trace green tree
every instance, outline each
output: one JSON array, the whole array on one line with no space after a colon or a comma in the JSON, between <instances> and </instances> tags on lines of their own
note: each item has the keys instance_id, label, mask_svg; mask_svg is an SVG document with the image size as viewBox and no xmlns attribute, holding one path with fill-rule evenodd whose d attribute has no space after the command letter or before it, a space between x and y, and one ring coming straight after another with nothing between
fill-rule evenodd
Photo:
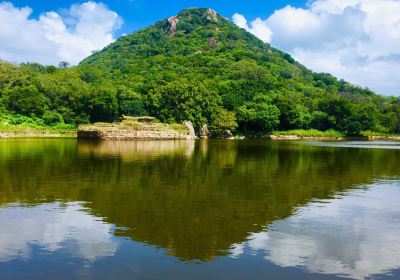
<instances>
[{"instance_id":1,"label":"green tree","mask_svg":"<svg viewBox=\"0 0 400 280\"><path fill-rule=\"evenodd\" d=\"M246 104L238 108L237 113L238 123L242 126L244 130L250 129L251 130L260 130L266 132L270 132L274 130L279 124L279 118L280 112L278 108L274 105L263 103L246 103Z\"/></svg>"},{"instance_id":2,"label":"green tree","mask_svg":"<svg viewBox=\"0 0 400 280\"><path fill-rule=\"evenodd\" d=\"M89 106L91 101L91 88L88 84L81 80L80 75L75 69L65 69L67 70L57 71L51 74L47 74L44 78L42 83L43 91L50 101L50 110L59 112L66 123L78 123L87 122L90 108Z\"/></svg>"},{"instance_id":3,"label":"green tree","mask_svg":"<svg viewBox=\"0 0 400 280\"><path fill-rule=\"evenodd\" d=\"M363 131L369 130L374 131L377 125L377 121L376 114L377 116L377 111L376 107L372 104L365 104L367 105L356 106L352 107L354 108L349 116L343 119L339 125L342 131L344 131L349 134L354 135L359 135Z\"/></svg>"},{"instance_id":4,"label":"green tree","mask_svg":"<svg viewBox=\"0 0 400 280\"><path fill-rule=\"evenodd\" d=\"M127 87L123 87L118 89L118 97L119 115L138 116L144 116L148 115L143 98L140 94L126 88Z\"/></svg>"},{"instance_id":5,"label":"green tree","mask_svg":"<svg viewBox=\"0 0 400 280\"><path fill-rule=\"evenodd\" d=\"M57 112L53 111L47 111L43 114L42 118L45 124L50 126L59 124L64 122L61 114Z\"/></svg>"},{"instance_id":6,"label":"green tree","mask_svg":"<svg viewBox=\"0 0 400 280\"><path fill-rule=\"evenodd\" d=\"M41 117L46 110L48 106L48 100L43 93L38 90L36 86L32 85L26 86L17 86L9 90L5 91L5 95L3 99L7 109L14 112L29 116L35 115L36 116Z\"/></svg>"},{"instance_id":7,"label":"green tree","mask_svg":"<svg viewBox=\"0 0 400 280\"><path fill-rule=\"evenodd\" d=\"M324 131L325 130L331 129L334 127L335 123L335 119L333 116L329 116L326 112L317 111L313 111L311 115L311 121L310 126L313 128Z\"/></svg>"},{"instance_id":8,"label":"green tree","mask_svg":"<svg viewBox=\"0 0 400 280\"><path fill-rule=\"evenodd\" d=\"M231 112L223 108L219 108L210 126L212 130L235 130L238 126L238 124L236 120L236 116L234 112Z\"/></svg>"},{"instance_id":9,"label":"green tree","mask_svg":"<svg viewBox=\"0 0 400 280\"><path fill-rule=\"evenodd\" d=\"M88 111L90 118L90 122L112 122L117 117L118 113L118 105L116 89L112 85L108 84L102 84L98 85L91 86L91 97L89 100L89 111Z\"/></svg>"},{"instance_id":10,"label":"green tree","mask_svg":"<svg viewBox=\"0 0 400 280\"><path fill-rule=\"evenodd\" d=\"M312 118L307 107L304 104L303 97L297 93L293 92L287 92L283 94L278 94L274 101L274 102L280 111L280 124L279 128L282 130L295 129L304 129L308 128Z\"/></svg>"},{"instance_id":11,"label":"green tree","mask_svg":"<svg viewBox=\"0 0 400 280\"><path fill-rule=\"evenodd\" d=\"M148 92L148 96L147 103L150 113L158 117L161 121L170 122L177 122L179 123L185 120L190 120L197 127L212 120L221 102L218 94L212 91L210 91L200 82L196 80L190 80L183 78L175 80L164 85L157 86Z\"/></svg>"}]
</instances>

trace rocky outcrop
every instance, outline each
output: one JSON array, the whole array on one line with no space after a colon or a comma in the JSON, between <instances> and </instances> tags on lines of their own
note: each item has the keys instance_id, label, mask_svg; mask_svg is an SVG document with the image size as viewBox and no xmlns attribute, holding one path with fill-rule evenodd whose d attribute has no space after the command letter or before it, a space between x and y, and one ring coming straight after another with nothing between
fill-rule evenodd
<instances>
[{"instance_id":1,"label":"rocky outcrop","mask_svg":"<svg viewBox=\"0 0 400 280\"><path fill-rule=\"evenodd\" d=\"M218 21L218 16L216 12L217 11L211 10L213 9L208 9L207 12L207 19L213 21Z\"/></svg>"},{"instance_id":2,"label":"rocky outcrop","mask_svg":"<svg viewBox=\"0 0 400 280\"><path fill-rule=\"evenodd\" d=\"M197 138L193 125L191 121L184 121L183 124L188 130L189 132L189 134L187 134L195 139Z\"/></svg>"},{"instance_id":3,"label":"rocky outcrop","mask_svg":"<svg viewBox=\"0 0 400 280\"><path fill-rule=\"evenodd\" d=\"M214 48L218 48L218 43L214 38L210 37L209 39L208 37L208 44L210 47L216 49Z\"/></svg>"},{"instance_id":4,"label":"rocky outcrop","mask_svg":"<svg viewBox=\"0 0 400 280\"><path fill-rule=\"evenodd\" d=\"M192 123L188 121L181 125L173 125L158 123L147 123L137 121L131 118L125 120L120 123L106 124L103 123L95 125L81 125L78 130L77 136L81 139L108 140L192 140L197 139Z\"/></svg>"},{"instance_id":5,"label":"rocky outcrop","mask_svg":"<svg viewBox=\"0 0 400 280\"><path fill-rule=\"evenodd\" d=\"M129 129L123 129L116 127L102 127L90 126L80 127L77 134L79 139L107 140L192 140L197 139L189 134L177 131L136 131Z\"/></svg>"},{"instance_id":6,"label":"rocky outcrop","mask_svg":"<svg viewBox=\"0 0 400 280\"><path fill-rule=\"evenodd\" d=\"M268 137L272 140L283 140L290 141L297 140L301 140L301 137L300 137L296 135L271 135Z\"/></svg>"},{"instance_id":7,"label":"rocky outcrop","mask_svg":"<svg viewBox=\"0 0 400 280\"><path fill-rule=\"evenodd\" d=\"M235 138L231 131L229 130L224 130L222 133L224 139L229 140L234 140Z\"/></svg>"},{"instance_id":8,"label":"rocky outcrop","mask_svg":"<svg viewBox=\"0 0 400 280\"><path fill-rule=\"evenodd\" d=\"M211 132L207 124L204 124L204 125L200 127L199 132L199 137L203 139L206 139L210 137L211 136Z\"/></svg>"},{"instance_id":9,"label":"rocky outcrop","mask_svg":"<svg viewBox=\"0 0 400 280\"><path fill-rule=\"evenodd\" d=\"M175 33L177 29L177 26L179 22L179 19L175 16L173 16L168 18L168 23L169 29L171 33Z\"/></svg>"},{"instance_id":10,"label":"rocky outcrop","mask_svg":"<svg viewBox=\"0 0 400 280\"><path fill-rule=\"evenodd\" d=\"M367 136L367 139L370 141L400 141L400 136Z\"/></svg>"}]
</instances>

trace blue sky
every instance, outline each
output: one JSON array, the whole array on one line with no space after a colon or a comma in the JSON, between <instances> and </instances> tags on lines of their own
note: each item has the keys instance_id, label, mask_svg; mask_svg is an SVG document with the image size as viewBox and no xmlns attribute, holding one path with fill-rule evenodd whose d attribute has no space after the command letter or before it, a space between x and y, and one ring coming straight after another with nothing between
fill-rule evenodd
<instances>
[{"instance_id":1,"label":"blue sky","mask_svg":"<svg viewBox=\"0 0 400 280\"><path fill-rule=\"evenodd\" d=\"M147 26L158 20L177 14L182 9L192 7L206 7L211 8L266 42L281 50L291 54L298 61L316 72L326 72L363 87L368 87L381 94L400 96L400 0L293 0L289 1L269 0L213 0L155 0L151 1L141 0L19 0L9 1L0 0L0 59L17 63L29 61L57 65L59 61L67 61L75 65L94 51L102 49L123 34L130 33Z\"/></svg>"},{"instance_id":2,"label":"blue sky","mask_svg":"<svg viewBox=\"0 0 400 280\"><path fill-rule=\"evenodd\" d=\"M252 0L248 1L238 0L220 0L216 1L208 0L181 0L177 1L153 0L104 0L103 2L112 10L118 13L123 20L124 24L117 32L118 34L129 33L153 23L158 20L177 14L180 10L191 7L199 7L212 8L229 19L236 13L242 14L250 19L258 17L267 17L275 11L288 5L292 5L298 7L304 7L308 1L304 0L281 1L277 0ZM68 8L73 4L87 2L85 1L67 0L63 1L57 0L17 0L12 2L17 7L28 6L33 8L33 17L38 17L41 13L52 10L62 13L62 10Z\"/></svg>"}]
</instances>

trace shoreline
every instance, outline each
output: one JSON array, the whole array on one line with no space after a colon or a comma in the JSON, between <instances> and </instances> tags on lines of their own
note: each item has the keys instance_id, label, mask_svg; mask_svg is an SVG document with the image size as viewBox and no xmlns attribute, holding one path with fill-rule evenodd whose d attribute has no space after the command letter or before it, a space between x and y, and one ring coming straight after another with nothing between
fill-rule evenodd
<instances>
[{"instance_id":1,"label":"shoreline","mask_svg":"<svg viewBox=\"0 0 400 280\"><path fill-rule=\"evenodd\" d=\"M270 135L256 136L252 135L235 137L233 140L262 140L262 139L270 141L346 141L400 141L400 136L391 135L357 136L345 136L341 137L323 136L303 136L292 134L294 135L274 135ZM40 130L11 130L9 131L0 131L0 139L15 138L78 138L78 130L74 131L62 131ZM162 141L169 140L184 140L184 137L180 138L171 137L171 134L164 138L163 135L154 135L145 137L137 130L138 137L129 137L123 140L127 141L148 140ZM118 140L120 137L112 137L110 138L101 138L96 140L106 141L109 140ZM95 137L91 139L97 138Z\"/></svg>"},{"instance_id":2,"label":"shoreline","mask_svg":"<svg viewBox=\"0 0 400 280\"><path fill-rule=\"evenodd\" d=\"M0 131L0 139L15 138L77 138L77 131L61 131L41 130L12 130L8 131Z\"/></svg>"}]
</instances>

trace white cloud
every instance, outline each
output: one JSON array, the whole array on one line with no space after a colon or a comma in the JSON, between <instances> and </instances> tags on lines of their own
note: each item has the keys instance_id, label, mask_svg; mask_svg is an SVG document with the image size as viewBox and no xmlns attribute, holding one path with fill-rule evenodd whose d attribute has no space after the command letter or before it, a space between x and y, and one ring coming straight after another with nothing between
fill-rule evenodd
<instances>
[{"instance_id":1,"label":"white cloud","mask_svg":"<svg viewBox=\"0 0 400 280\"><path fill-rule=\"evenodd\" d=\"M245 17L242 15L237 13L233 15L233 20L239 27L243 28L252 33L256 36L258 37L265 42L269 42L271 39L272 32L268 26L267 26L266 22L258 18L251 22L250 27Z\"/></svg>"},{"instance_id":2,"label":"white cloud","mask_svg":"<svg viewBox=\"0 0 400 280\"><path fill-rule=\"evenodd\" d=\"M265 20L258 18L249 24L244 16L235 13L233 20L237 25L248 30L263 40L284 51L291 53L297 60L315 71L331 73L339 78L343 78L356 84L369 87L382 94L391 94L400 95L400 0L317 0L310 3L307 8L297 8L288 6L276 11Z\"/></svg>"},{"instance_id":3,"label":"white cloud","mask_svg":"<svg viewBox=\"0 0 400 280\"><path fill-rule=\"evenodd\" d=\"M6 60L14 62L37 62L45 64L58 64L59 61L67 61L73 64L77 64L81 60L92 53L93 50L97 50L102 48L114 41L113 32L121 26L122 22L118 14L110 10L103 3L87 2L77 5L73 5L61 16L58 12L51 11L44 13L37 19L31 19L32 9L28 7L19 8L8 2L1 2L0 7L0 58Z\"/></svg>"}]
</instances>

